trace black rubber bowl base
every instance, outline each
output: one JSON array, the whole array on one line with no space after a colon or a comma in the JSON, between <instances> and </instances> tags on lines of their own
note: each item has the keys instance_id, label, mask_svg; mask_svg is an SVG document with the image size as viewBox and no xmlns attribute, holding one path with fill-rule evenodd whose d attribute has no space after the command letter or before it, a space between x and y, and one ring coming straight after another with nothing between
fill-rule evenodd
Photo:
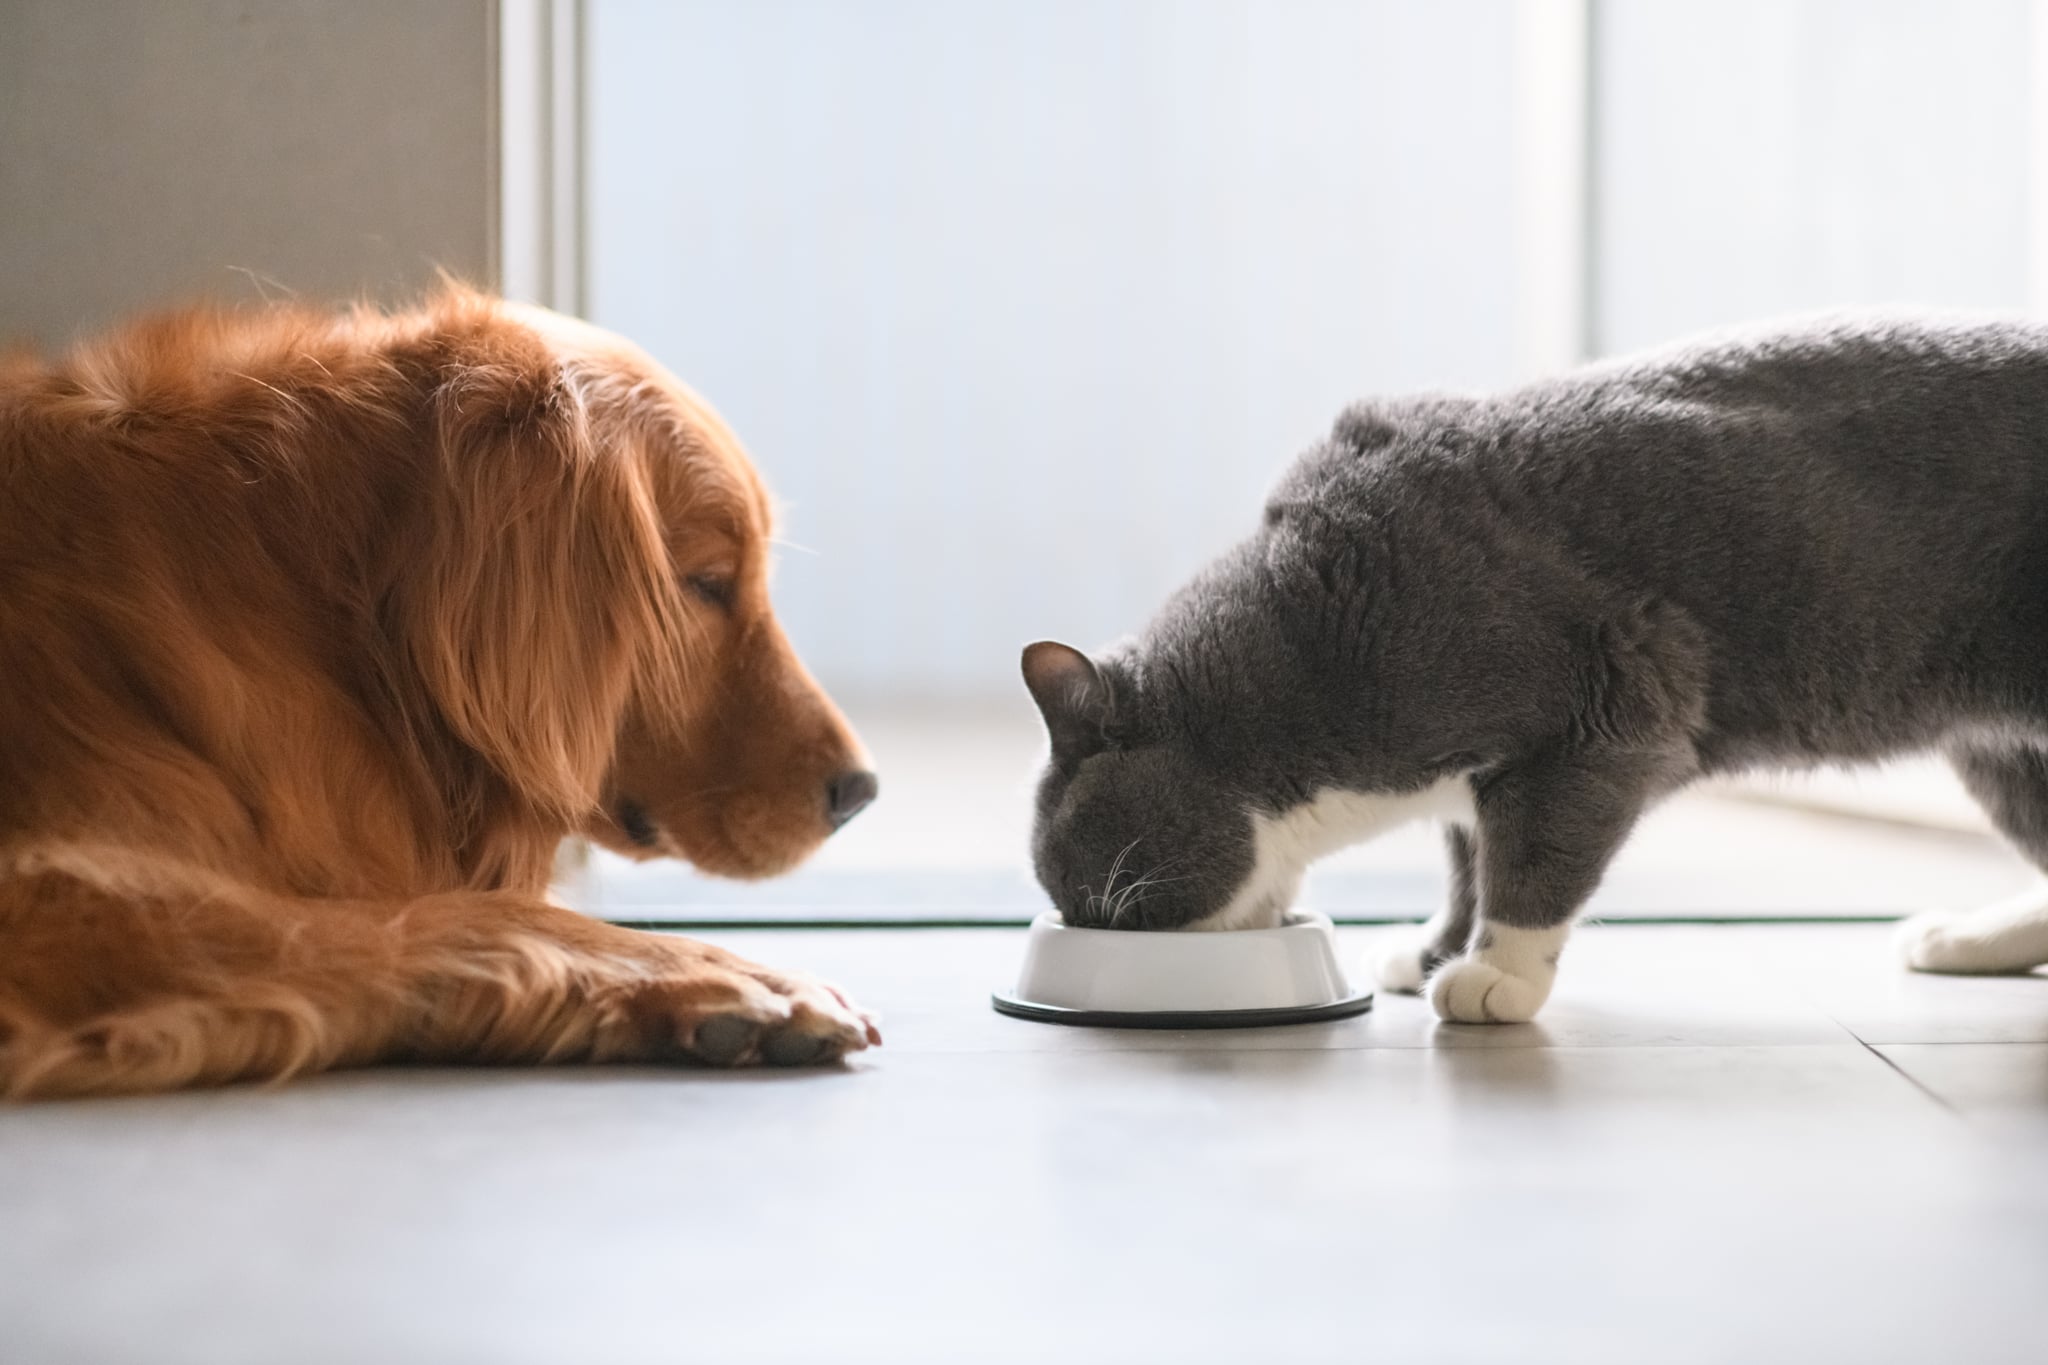
<instances>
[{"instance_id":1,"label":"black rubber bowl base","mask_svg":"<svg viewBox=\"0 0 2048 1365\"><path fill-rule=\"evenodd\" d=\"M1374 997L1371 991L1361 991L1338 1000L1311 1006L1264 1009L1201 1011L1120 1011L1084 1010L1034 1003L1000 993L992 995L992 1005L999 1013L1023 1019L1074 1026L1174 1030L1265 1027L1333 1021L1355 1016L1371 1009Z\"/></svg>"}]
</instances>

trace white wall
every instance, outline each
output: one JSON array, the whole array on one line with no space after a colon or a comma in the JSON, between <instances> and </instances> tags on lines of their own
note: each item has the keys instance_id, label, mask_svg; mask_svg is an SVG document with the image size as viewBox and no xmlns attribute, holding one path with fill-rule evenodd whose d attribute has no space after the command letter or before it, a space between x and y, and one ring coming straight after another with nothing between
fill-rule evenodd
<instances>
[{"instance_id":1,"label":"white wall","mask_svg":"<svg viewBox=\"0 0 2048 1365\"><path fill-rule=\"evenodd\" d=\"M2030 146L2030 0L1600 0L1595 11L1595 340L1602 351L1624 350L1716 324L1826 306L1893 303L2017 309L2028 304L2030 236L2029 189Z\"/></svg>"},{"instance_id":2,"label":"white wall","mask_svg":"<svg viewBox=\"0 0 2048 1365\"><path fill-rule=\"evenodd\" d=\"M50 345L128 311L199 296L254 297L259 286L320 299L405 294L431 283L437 265L486 284L494 277L493 0L0 0L0 341L27 336Z\"/></svg>"},{"instance_id":3,"label":"white wall","mask_svg":"<svg viewBox=\"0 0 2048 1365\"><path fill-rule=\"evenodd\" d=\"M1541 297L1538 256L1516 257L1514 8L1508 1L1325 3L1308 0L688 0L592 0L589 58L589 300L595 317L639 337L726 411L792 507L780 600L796 635L829 684L851 693L1013 696L1015 646L1045 633L1093 644L1138 626L1174 583L1250 525L1267 481L1346 399L1375 391L1504 383L1512 373L1517 300ZM1843 304L2023 307L2041 261L2028 204L2041 97L2032 87L2037 0L1593 0L1587 328L1594 351L1626 350L1725 322Z\"/></svg>"},{"instance_id":4,"label":"white wall","mask_svg":"<svg viewBox=\"0 0 2048 1365\"><path fill-rule=\"evenodd\" d=\"M1254 524L1262 490L1347 400L1374 391L1500 383L1510 373L1509 9L1494 1L1302 3L1297 0L863 0L593 1L588 46L589 297L593 317L643 342L722 408L789 504L779 601L798 643L826 683L847 694L1013 696L1018 646L1048 633L1091 645L1136 628L1173 584Z\"/></svg>"}]
</instances>

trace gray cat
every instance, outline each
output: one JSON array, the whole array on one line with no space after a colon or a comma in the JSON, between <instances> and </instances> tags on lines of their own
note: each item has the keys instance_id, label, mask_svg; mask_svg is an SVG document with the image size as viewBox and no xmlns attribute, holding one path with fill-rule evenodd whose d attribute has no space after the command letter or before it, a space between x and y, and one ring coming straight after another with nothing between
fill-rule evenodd
<instances>
[{"instance_id":1,"label":"gray cat","mask_svg":"<svg viewBox=\"0 0 2048 1365\"><path fill-rule=\"evenodd\" d=\"M1548 998L1570 923L1648 805L1706 774L1943 750L2008 839L2048 868L2048 328L2009 320L1831 318L1771 331L1723 335L1489 397L1432 396L1356 405L1280 480L1256 532L1178 591L1140 637L1093 658L1051 641L1024 650L1024 677L1051 734L1051 758L1039 785L1033 851L1038 878L1070 923L1136 929L1237 928L1275 923L1312 859L1404 819L1444 819L1453 876L1448 907L1377 968L1384 987L1427 991L1446 1020L1527 1021ZM1908 962L1927 970L2020 970L2048 960L2048 892L1973 915L1918 917L1903 930Z\"/></svg>"}]
</instances>

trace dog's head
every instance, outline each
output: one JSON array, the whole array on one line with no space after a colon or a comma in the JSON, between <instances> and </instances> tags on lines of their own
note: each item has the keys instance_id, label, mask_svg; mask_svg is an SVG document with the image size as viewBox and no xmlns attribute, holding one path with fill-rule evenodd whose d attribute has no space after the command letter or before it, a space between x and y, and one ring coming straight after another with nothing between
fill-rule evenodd
<instances>
[{"instance_id":1,"label":"dog's head","mask_svg":"<svg viewBox=\"0 0 2048 1365\"><path fill-rule=\"evenodd\" d=\"M637 348L599 329L540 310L468 300L468 321L441 324L442 345L453 348L436 401L445 506L414 556L412 653L452 728L516 793L617 851L636 857L678 856L721 876L758 877L785 871L876 796L876 778L843 716L806 671L774 618L768 592L772 506L740 444L711 409Z\"/></svg>"}]
</instances>

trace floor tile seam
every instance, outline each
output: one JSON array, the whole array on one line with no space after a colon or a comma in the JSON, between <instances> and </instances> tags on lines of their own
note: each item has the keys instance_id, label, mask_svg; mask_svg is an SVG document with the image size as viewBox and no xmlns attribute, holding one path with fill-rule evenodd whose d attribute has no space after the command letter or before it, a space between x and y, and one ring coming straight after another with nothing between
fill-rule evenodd
<instances>
[{"instance_id":1,"label":"floor tile seam","mask_svg":"<svg viewBox=\"0 0 2048 1365\"><path fill-rule=\"evenodd\" d=\"M1867 1045L1879 1048L1902 1047L2023 1047L2048 1048L2048 1037L2039 1038L1971 1039L1924 1039L1898 1038L1871 1040Z\"/></svg>"},{"instance_id":2,"label":"floor tile seam","mask_svg":"<svg viewBox=\"0 0 2048 1365\"><path fill-rule=\"evenodd\" d=\"M1892 1072L1930 1100L1942 1110L1967 1126L1970 1118L1962 1110L1907 1071L1894 1059L1886 1055L1880 1046L1858 1038L1862 1047Z\"/></svg>"}]
</instances>

